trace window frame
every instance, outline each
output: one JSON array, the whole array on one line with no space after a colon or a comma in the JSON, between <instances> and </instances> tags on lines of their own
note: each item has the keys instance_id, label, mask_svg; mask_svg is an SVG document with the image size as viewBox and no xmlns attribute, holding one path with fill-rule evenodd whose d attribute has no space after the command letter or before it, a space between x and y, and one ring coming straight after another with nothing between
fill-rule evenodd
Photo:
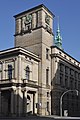
<instances>
[{"instance_id":1,"label":"window frame","mask_svg":"<svg viewBox=\"0 0 80 120\"><path fill-rule=\"evenodd\" d=\"M49 68L47 68L46 71L46 85L49 85Z\"/></svg>"},{"instance_id":2,"label":"window frame","mask_svg":"<svg viewBox=\"0 0 80 120\"><path fill-rule=\"evenodd\" d=\"M49 59L49 50L50 49L46 48L46 59Z\"/></svg>"},{"instance_id":3,"label":"window frame","mask_svg":"<svg viewBox=\"0 0 80 120\"><path fill-rule=\"evenodd\" d=\"M30 78L30 67L28 66L26 66L25 72L26 80L29 80Z\"/></svg>"},{"instance_id":4,"label":"window frame","mask_svg":"<svg viewBox=\"0 0 80 120\"><path fill-rule=\"evenodd\" d=\"M12 78L12 72L13 68L11 64L8 64L8 79L11 80Z\"/></svg>"}]
</instances>

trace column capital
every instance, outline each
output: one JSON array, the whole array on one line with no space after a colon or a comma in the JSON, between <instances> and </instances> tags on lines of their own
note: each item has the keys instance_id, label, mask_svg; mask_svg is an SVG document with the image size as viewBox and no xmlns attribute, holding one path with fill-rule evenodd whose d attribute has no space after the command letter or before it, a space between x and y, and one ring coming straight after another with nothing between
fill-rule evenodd
<instances>
[{"instance_id":1,"label":"column capital","mask_svg":"<svg viewBox=\"0 0 80 120\"><path fill-rule=\"evenodd\" d=\"M22 88L21 92L22 91L23 92L27 92L29 90L26 88Z\"/></svg>"},{"instance_id":2,"label":"column capital","mask_svg":"<svg viewBox=\"0 0 80 120\"><path fill-rule=\"evenodd\" d=\"M16 91L16 87L14 86L12 86L12 90L15 91Z\"/></svg>"},{"instance_id":3,"label":"column capital","mask_svg":"<svg viewBox=\"0 0 80 120\"><path fill-rule=\"evenodd\" d=\"M4 63L1 61L0 59L0 63Z\"/></svg>"},{"instance_id":4,"label":"column capital","mask_svg":"<svg viewBox=\"0 0 80 120\"><path fill-rule=\"evenodd\" d=\"M18 58L21 58L22 55L21 56L19 53Z\"/></svg>"}]
</instances>

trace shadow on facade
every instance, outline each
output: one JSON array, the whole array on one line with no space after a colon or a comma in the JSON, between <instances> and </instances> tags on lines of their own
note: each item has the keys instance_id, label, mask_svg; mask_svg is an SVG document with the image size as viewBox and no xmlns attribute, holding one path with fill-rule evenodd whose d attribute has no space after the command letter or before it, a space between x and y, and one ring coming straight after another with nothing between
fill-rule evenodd
<instances>
[{"instance_id":1,"label":"shadow on facade","mask_svg":"<svg viewBox=\"0 0 80 120\"><path fill-rule=\"evenodd\" d=\"M61 96L65 91L69 90L73 90L77 89L79 92L78 85L78 78L76 81L75 74L75 70L72 71L74 71L73 76L71 72L72 69L65 65L65 63L61 61L59 61L58 66L56 71L55 76L52 77L52 79L51 83L53 87L52 86L51 96L52 100L51 98L51 113L52 115L56 115L60 116L60 100ZM68 112L68 116L80 116L80 93L77 97L76 92L69 92L65 94L62 100L62 113L64 117L65 114L66 109ZM74 82L77 81L77 83Z\"/></svg>"},{"instance_id":2,"label":"shadow on facade","mask_svg":"<svg viewBox=\"0 0 80 120\"><path fill-rule=\"evenodd\" d=\"M27 96L26 98L23 91L21 96L18 94L16 95L13 90L9 89L11 90L2 90L1 92L0 107L0 117L5 117L14 116L12 117L17 116L23 116L32 115L36 115L35 112L35 100L34 102L35 98L35 93L31 91L27 91Z\"/></svg>"}]
</instances>

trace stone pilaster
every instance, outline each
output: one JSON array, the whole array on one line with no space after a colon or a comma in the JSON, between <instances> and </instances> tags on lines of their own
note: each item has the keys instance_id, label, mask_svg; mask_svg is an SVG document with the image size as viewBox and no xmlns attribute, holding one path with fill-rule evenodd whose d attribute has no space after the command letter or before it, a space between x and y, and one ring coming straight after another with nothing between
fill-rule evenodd
<instances>
[{"instance_id":1,"label":"stone pilaster","mask_svg":"<svg viewBox=\"0 0 80 120\"><path fill-rule=\"evenodd\" d=\"M17 90L18 89L14 90L14 114L17 115L18 110L17 105L18 101L17 100Z\"/></svg>"},{"instance_id":2,"label":"stone pilaster","mask_svg":"<svg viewBox=\"0 0 80 120\"><path fill-rule=\"evenodd\" d=\"M21 31L21 19L17 19L16 22L16 34L19 34Z\"/></svg>"},{"instance_id":3,"label":"stone pilaster","mask_svg":"<svg viewBox=\"0 0 80 120\"><path fill-rule=\"evenodd\" d=\"M22 116L23 114L23 95L21 86L20 85L17 89L17 112L18 116Z\"/></svg>"},{"instance_id":4,"label":"stone pilaster","mask_svg":"<svg viewBox=\"0 0 80 120\"><path fill-rule=\"evenodd\" d=\"M33 13L32 16L32 28L36 28L36 13Z\"/></svg>"},{"instance_id":5,"label":"stone pilaster","mask_svg":"<svg viewBox=\"0 0 80 120\"><path fill-rule=\"evenodd\" d=\"M21 56L19 56L18 59L18 82L21 83L21 72L22 74L21 67Z\"/></svg>"},{"instance_id":6,"label":"stone pilaster","mask_svg":"<svg viewBox=\"0 0 80 120\"><path fill-rule=\"evenodd\" d=\"M24 94L23 103L23 111L26 116L27 110L27 92L28 91L24 90Z\"/></svg>"},{"instance_id":7,"label":"stone pilaster","mask_svg":"<svg viewBox=\"0 0 80 120\"><path fill-rule=\"evenodd\" d=\"M35 93L33 93L33 114L35 114Z\"/></svg>"},{"instance_id":8,"label":"stone pilaster","mask_svg":"<svg viewBox=\"0 0 80 120\"><path fill-rule=\"evenodd\" d=\"M25 26L24 21L25 21L25 17L23 17L22 20L22 30L25 30Z\"/></svg>"},{"instance_id":9,"label":"stone pilaster","mask_svg":"<svg viewBox=\"0 0 80 120\"><path fill-rule=\"evenodd\" d=\"M38 112L38 107L37 109L38 105L37 102L38 104L38 91L36 91L35 96L35 106L34 104L35 110L35 114L39 113ZM37 107L36 105L37 103Z\"/></svg>"},{"instance_id":10,"label":"stone pilaster","mask_svg":"<svg viewBox=\"0 0 80 120\"><path fill-rule=\"evenodd\" d=\"M16 109L15 110L16 105L15 107L16 103L15 98L16 92L17 91L13 89L11 92L11 112L12 116L17 112L15 111Z\"/></svg>"},{"instance_id":11,"label":"stone pilaster","mask_svg":"<svg viewBox=\"0 0 80 120\"><path fill-rule=\"evenodd\" d=\"M14 91L11 91L11 114L15 113L14 112Z\"/></svg>"},{"instance_id":12,"label":"stone pilaster","mask_svg":"<svg viewBox=\"0 0 80 120\"><path fill-rule=\"evenodd\" d=\"M0 92L0 117L1 115L1 90Z\"/></svg>"}]
</instances>

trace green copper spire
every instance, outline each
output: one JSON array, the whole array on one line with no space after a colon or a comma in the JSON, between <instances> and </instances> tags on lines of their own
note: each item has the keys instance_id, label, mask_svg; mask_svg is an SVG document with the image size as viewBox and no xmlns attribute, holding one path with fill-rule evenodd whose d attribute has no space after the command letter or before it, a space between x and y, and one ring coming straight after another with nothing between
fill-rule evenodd
<instances>
[{"instance_id":1,"label":"green copper spire","mask_svg":"<svg viewBox=\"0 0 80 120\"><path fill-rule=\"evenodd\" d=\"M55 44L58 48L62 49L62 38L60 34L59 21L59 16L58 18L58 26L55 39Z\"/></svg>"}]
</instances>

